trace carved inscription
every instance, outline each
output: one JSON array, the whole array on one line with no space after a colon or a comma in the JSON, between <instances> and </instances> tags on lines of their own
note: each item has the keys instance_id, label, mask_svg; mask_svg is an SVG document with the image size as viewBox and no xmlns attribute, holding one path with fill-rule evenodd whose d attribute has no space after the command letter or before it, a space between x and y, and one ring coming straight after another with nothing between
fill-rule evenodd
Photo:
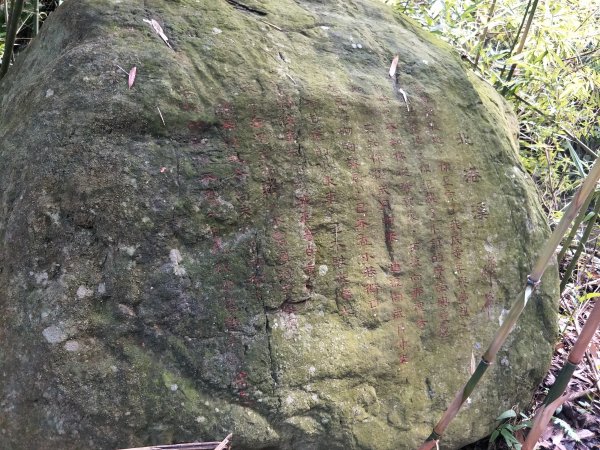
<instances>
[{"instance_id":1,"label":"carved inscription","mask_svg":"<svg viewBox=\"0 0 600 450\"><path fill-rule=\"evenodd\" d=\"M233 105L223 102L216 109L222 138L228 149L227 159L236 180L243 182L253 176L260 181L260 195L267 216L268 242L274 255L267 261L257 252L249 263L250 274L245 283L261 303L267 266L272 266L280 311L284 314L299 314L315 289L321 294L335 299L340 318L377 322L392 332L399 368L411 363L420 350L421 334L432 335L443 341L449 339L472 314L484 313L491 319L496 300L496 261L490 254L477 279L465 269L468 237L479 224L490 219L490 208L486 199L477 197L477 186L483 180L476 162L465 166L437 155L441 142L434 109L427 99L412 105L410 113L395 107L395 100L386 94L377 95L378 113L361 123L351 118L351 106L336 86L330 86L336 111L326 116L321 114L318 99L300 98L281 89L278 96L277 120L253 104L243 117L237 117ZM231 281L225 281L221 287L227 313L224 326L232 345L241 326L237 307L231 292ZM206 203L215 210L222 202L218 190L223 181L214 171L205 171L199 180ZM245 157L239 154L239 137L253 135L252 144L260 163L251 174L245 167ZM250 207L252 196L247 193L236 193L236 213L245 219L257 214ZM241 371L232 383L242 399L247 376ZM215 232L211 252L221 254L227 247ZM290 176L282 175L275 161L299 168ZM484 298L476 299L471 295L473 285L485 287ZM472 145L465 131L457 131L459 145ZM218 268L226 275L228 268L223 262ZM311 156L311 165L306 166L306 155ZM200 125L191 122L191 131Z\"/></svg>"}]
</instances>

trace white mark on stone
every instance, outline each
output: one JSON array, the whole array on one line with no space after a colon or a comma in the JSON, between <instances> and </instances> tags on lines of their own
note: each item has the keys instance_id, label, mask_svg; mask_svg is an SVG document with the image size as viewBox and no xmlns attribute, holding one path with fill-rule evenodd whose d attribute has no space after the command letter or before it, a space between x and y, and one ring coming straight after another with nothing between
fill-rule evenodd
<instances>
[{"instance_id":1,"label":"white mark on stone","mask_svg":"<svg viewBox=\"0 0 600 450\"><path fill-rule=\"evenodd\" d=\"M508 366L510 365L508 357L504 356L503 356L500 361L500 364L503 366Z\"/></svg>"},{"instance_id":2,"label":"white mark on stone","mask_svg":"<svg viewBox=\"0 0 600 450\"><path fill-rule=\"evenodd\" d=\"M131 257L135 254L136 248L133 246L127 246L123 245L119 247L119 250L125 253L129 256Z\"/></svg>"},{"instance_id":3,"label":"white mark on stone","mask_svg":"<svg viewBox=\"0 0 600 450\"><path fill-rule=\"evenodd\" d=\"M173 270L175 274L176 275L180 276L184 276L186 275L186 271L184 267L180 266L180 262L181 263L183 259L181 253L176 249L172 249L169 254L169 257L173 265Z\"/></svg>"},{"instance_id":4,"label":"white mark on stone","mask_svg":"<svg viewBox=\"0 0 600 450\"><path fill-rule=\"evenodd\" d=\"M172 249L169 254L169 257L172 263L175 265L179 264L183 259L181 254L179 250L177 249Z\"/></svg>"},{"instance_id":5,"label":"white mark on stone","mask_svg":"<svg viewBox=\"0 0 600 450\"><path fill-rule=\"evenodd\" d=\"M60 328L57 326L53 325L43 329L42 333L47 342L54 344L59 343L65 341L68 337L66 333Z\"/></svg>"},{"instance_id":6,"label":"white mark on stone","mask_svg":"<svg viewBox=\"0 0 600 450\"><path fill-rule=\"evenodd\" d=\"M321 276L325 276L327 274L328 270L328 266L326 265L320 265L319 268L319 275Z\"/></svg>"},{"instance_id":7,"label":"white mark on stone","mask_svg":"<svg viewBox=\"0 0 600 450\"><path fill-rule=\"evenodd\" d=\"M78 287L76 294L79 299L81 299L92 296L93 295L93 291L82 285Z\"/></svg>"},{"instance_id":8,"label":"white mark on stone","mask_svg":"<svg viewBox=\"0 0 600 450\"><path fill-rule=\"evenodd\" d=\"M222 30L218 28L216 28L216 27L212 29L212 33L216 35L221 34L222 32Z\"/></svg>"},{"instance_id":9,"label":"white mark on stone","mask_svg":"<svg viewBox=\"0 0 600 450\"><path fill-rule=\"evenodd\" d=\"M314 376L316 372L316 368L314 366L310 366L308 372L309 370L309 375Z\"/></svg>"},{"instance_id":10,"label":"white mark on stone","mask_svg":"<svg viewBox=\"0 0 600 450\"><path fill-rule=\"evenodd\" d=\"M104 282L103 282L99 284L97 288L97 293L100 295L104 295L106 292L106 286Z\"/></svg>"},{"instance_id":11,"label":"white mark on stone","mask_svg":"<svg viewBox=\"0 0 600 450\"><path fill-rule=\"evenodd\" d=\"M118 304L117 307L121 313L127 316L131 317L135 317L136 314L135 313L133 309L126 305L122 304Z\"/></svg>"},{"instance_id":12,"label":"white mark on stone","mask_svg":"<svg viewBox=\"0 0 600 450\"><path fill-rule=\"evenodd\" d=\"M80 349L80 345L79 342L72 340L68 341L64 344L65 351L66 350L70 352L75 352L79 350Z\"/></svg>"},{"instance_id":13,"label":"white mark on stone","mask_svg":"<svg viewBox=\"0 0 600 450\"><path fill-rule=\"evenodd\" d=\"M54 93L53 89L48 89L45 94L45 97L48 98L53 96L54 94Z\"/></svg>"},{"instance_id":14,"label":"white mark on stone","mask_svg":"<svg viewBox=\"0 0 600 450\"><path fill-rule=\"evenodd\" d=\"M289 405L293 403L294 401L293 397L291 395L288 395L287 399L286 397L286 403Z\"/></svg>"},{"instance_id":15,"label":"white mark on stone","mask_svg":"<svg viewBox=\"0 0 600 450\"><path fill-rule=\"evenodd\" d=\"M48 215L50 217L52 221L55 225L59 225L60 216L58 212L49 212Z\"/></svg>"},{"instance_id":16,"label":"white mark on stone","mask_svg":"<svg viewBox=\"0 0 600 450\"><path fill-rule=\"evenodd\" d=\"M499 325L501 326L503 323L505 319L509 312L509 310L503 309L502 310L498 318Z\"/></svg>"},{"instance_id":17,"label":"white mark on stone","mask_svg":"<svg viewBox=\"0 0 600 450\"><path fill-rule=\"evenodd\" d=\"M173 392L177 391L178 389L178 385L176 384L171 384L170 386L170 390Z\"/></svg>"},{"instance_id":18,"label":"white mark on stone","mask_svg":"<svg viewBox=\"0 0 600 450\"><path fill-rule=\"evenodd\" d=\"M295 337L298 333L299 329L299 319L296 314L292 313L281 312L276 315L278 320L274 322L277 323L279 328L283 329L283 334L285 339L291 339Z\"/></svg>"},{"instance_id":19,"label":"white mark on stone","mask_svg":"<svg viewBox=\"0 0 600 450\"><path fill-rule=\"evenodd\" d=\"M34 276L36 284L44 286L46 286L48 281L48 273L46 272L41 272L39 273L35 273Z\"/></svg>"},{"instance_id":20,"label":"white mark on stone","mask_svg":"<svg viewBox=\"0 0 600 450\"><path fill-rule=\"evenodd\" d=\"M196 422L201 423L205 423L207 421L206 417L202 416L199 416L195 418Z\"/></svg>"}]
</instances>

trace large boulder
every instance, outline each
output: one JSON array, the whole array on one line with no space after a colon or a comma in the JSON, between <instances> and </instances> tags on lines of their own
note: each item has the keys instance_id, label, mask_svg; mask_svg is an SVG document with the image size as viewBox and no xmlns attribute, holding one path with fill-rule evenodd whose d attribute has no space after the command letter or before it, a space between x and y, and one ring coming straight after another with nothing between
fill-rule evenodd
<instances>
[{"instance_id":1,"label":"large boulder","mask_svg":"<svg viewBox=\"0 0 600 450\"><path fill-rule=\"evenodd\" d=\"M515 118L491 89L468 73L451 50L374 0L67 0L52 16L0 85L0 449L101 449L222 438L232 430L236 449L409 449L424 439L468 374L473 356L478 359L521 286L548 231L533 186L518 162ZM454 448L487 435L498 412L525 402L547 367L553 344L557 274L552 269L484 381L447 432L443 448ZM400 56L394 78L388 74L394 55ZM127 71L138 68L133 86L129 89ZM152 19L162 26L168 45L152 26Z\"/></svg>"}]
</instances>

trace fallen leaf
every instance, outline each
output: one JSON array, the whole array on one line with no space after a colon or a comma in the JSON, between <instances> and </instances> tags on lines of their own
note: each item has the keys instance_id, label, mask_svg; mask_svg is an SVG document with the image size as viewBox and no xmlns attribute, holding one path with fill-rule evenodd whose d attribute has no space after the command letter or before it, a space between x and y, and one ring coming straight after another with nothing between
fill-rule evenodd
<instances>
[{"instance_id":1,"label":"fallen leaf","mask_svg":"<svg viewBox=\"0 0 600 450\"><path fill-rule=\"evenodd\" d=\"M158 34L168 47L172 49L171 45L169 44L168 39L159 23L154 19L149 20L147 19L143 19L143 21L151 25L156 33Z\"/></svg>"},{"instance_id":2,"label":"fallen leaf","mask_svg":"<svg viewBox=\"0 0 600 450\"><path fill-rule=\"evenodd\" d=\"M389 76L393 78L395 77L396 73L397 66L399 58L399 57L400 56L396 55L393 60L390 67L389 72Z\"/></svg>"},{"instance_id":3,"label":"fallen leaf","mask_svg":"<svg viewBox=\"0 0 600 450\"><path fill-rule=\"evenodd\" d=\"M472 376L476 369L476 362L474 352L472 351L470 366L470 376L471 374Z\"/></svg>"},{"instance_id":4,"label":"fallen leaf","mask_svg":"<svg viewBox=\"0 0 600 450\"><path fill-rule=\"evenodd\" d=\"M135 81L137 70L137 69L135 65L130 71L128 75L128 83L129 89L131 89Z\"/></svg>"},{"instance_id":5,"label":"fallen leaf","mask_svg":"<svg viewBox=\"0 0 600 450\"><path fill-rule=\"evenodd\" d=\"M586 429L581 429L583 430L578 430L576 433L578 437L580 440L587 439L593 437L595 437L596 434L595 433L591 431Z\"/></svg>"},{"instance_id":6,"label":"fallen leaf","mask_svg":"<svg viewBox=\"0 0 600 450\"><path fill-rule=\"evenodd\" d=\"M402 95L404 99L407 109L407 111L411 112L410 111L409 104L406 92L402 89L400 87L399 91Z\"/></svg>"}]
</instances>

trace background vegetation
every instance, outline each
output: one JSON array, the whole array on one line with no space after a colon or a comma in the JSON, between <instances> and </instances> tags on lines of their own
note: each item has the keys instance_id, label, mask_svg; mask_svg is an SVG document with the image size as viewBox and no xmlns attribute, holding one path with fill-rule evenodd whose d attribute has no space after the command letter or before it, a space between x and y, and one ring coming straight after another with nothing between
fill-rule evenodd
<instances>
[{"instance_id":1,"label":"background vegetation","mask_svg":"<svg viewBox=\"0 0 600 450\"><path fill-rule=\"evenodd\" d=\"M480 76L491 83L514 105L521 126L520 135L522 161L537 182L545 205L552 218L557 216L581 181L595 155L591 149L597 148L600 143L600 0L539 1L535 0L429 0L406 1L393 1L396 9L412 18L422 26L452 44Z\"/></svg>"}]
</instances>

